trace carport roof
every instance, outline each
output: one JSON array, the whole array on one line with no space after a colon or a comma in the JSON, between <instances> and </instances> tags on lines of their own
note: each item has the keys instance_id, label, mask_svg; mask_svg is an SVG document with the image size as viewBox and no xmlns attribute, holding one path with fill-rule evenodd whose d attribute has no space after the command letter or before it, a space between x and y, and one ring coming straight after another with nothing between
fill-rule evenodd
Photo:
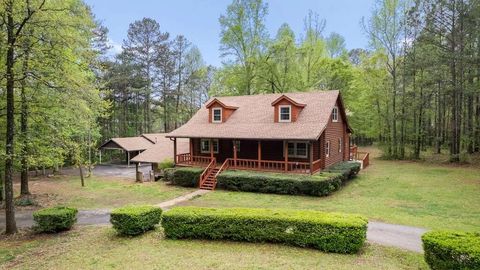
<instances>
[{"instance_id":1,"label":"carport roof","mask_svg":"<svg viewBox=\"0 0 480 270\"><path fill-rule=\"evenodd\" d=\"M126 137L122 138L113 138L109 140L103 144L98 148L103 149L121 149L129 152L134 151L140 151L145 150L149 148L154 145L154 143L148 139L144 137Z\"/></svg>"},{"instance_id":2,"label":"carport roof","mask_svg":"<svg viewBox=\"0 0 480 270\"><path fill-rule=\"evenodd\" d=\"M157 143L148 149L139 154L130 160L133 162L160 163L166 159L173 159L174 151L173 147L174 143L168 138L164 136L161 137L157 137ZM177 153L189 153L189 139L183 139L179 138L177 141Z\"/></svg>"}]
</instances>

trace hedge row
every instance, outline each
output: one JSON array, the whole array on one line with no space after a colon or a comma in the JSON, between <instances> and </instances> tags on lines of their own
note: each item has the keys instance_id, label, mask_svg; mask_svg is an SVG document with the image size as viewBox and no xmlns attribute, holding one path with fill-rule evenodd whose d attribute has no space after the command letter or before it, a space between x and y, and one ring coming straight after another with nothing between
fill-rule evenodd
<instances>
[{"instance_id":1,"label":"hedge row","mask_svg":"<svg viewBox=\"0 0 480 270\"><path fill-rule=\"evenodd\" d=\"M333 213L305 210L287 210L232 208L217 209L213 208L179 207L164 213L162 224L166 237L174 239L188 238L192 239L225 239L237 241L283 243L297 246L313 248L328 252L345 253L357 253L366 240L367 219L356 215Z\"/></svg>"},{"instance_id":2,"label":"hedge row","mask_svg":"<svg viewBox=\"0 0 480 270\"><path fill-rule=\"evenodd\" d=\"M433 231L425 233L422 237L425 259L431 268L435 270L460 269L480 269L480 233L453 232L449 231Z\"/></svg>"},{"instance_id":3,"label":"hedge row","mask_svg":"<svg viewBox=\"0 0 480 270\"><path fill-rule=\"evenodd\" d=\"M205 168L185 167L180 167L178 168L171 168L165 169L164 176L164 181L168 181L172 184L181 186L186 187L198 187L199 183L199 178Z\"/></svg>"},{"instance_id":4,"label":"hedge row","mask_svg":"<svg viewBox=\"0 0 480 270\"><path fill-rule=\"evenodd\" d=\"M68 230L72 227L77 220L76 215L77 217L78 209L74 208L60 206L55 207L46 208L33 212L33 218L35 222L35 230L39 232L48 232L50 233Z\"/></svg>"},{"instance_id":5,"label":"hedge row","mask_svg":"<svg viewBox=\"0 0 480 270\"><path fill-rule=\"evenodd\" d=\"M345 181L351 179L357 175L360 170L361 166L362 165L358 162L354 161L349 161L345 162L341 162L334 165L326 169L325 172L335 173L339 173L342 174L344 182Z\"/></svg>"},{"instance_id":6,"label":"hedge row","mask_svg":"<svg viewBox=\"0 0 480 270\"><path fill-rule=\"evenodd\" d=\"M126 235L136 235L141 234L147 231L152 229L160 222L162 213L162 209L157 207L145 205L134 205L132 206L128 206L116 209L111 213L110 218L110 222L112 223L113 227L119 234Z\"/></svg>"},{"instance_id":7,"label":"hedge row","mask_svg":"<svg viewBox=\"0 0 480 270\"><path fill-rule=\"evenodd\" d=\"M291 194L293 195L300 194L316 196L325 196L340 188L343 179L339 173L320 173L313 175L301 175L274 173L270 173L246 171L236 171L228 170L221 173L217 178L217 188L229 190L266 193L285 194Z\"/></svg>"}]
</instances>

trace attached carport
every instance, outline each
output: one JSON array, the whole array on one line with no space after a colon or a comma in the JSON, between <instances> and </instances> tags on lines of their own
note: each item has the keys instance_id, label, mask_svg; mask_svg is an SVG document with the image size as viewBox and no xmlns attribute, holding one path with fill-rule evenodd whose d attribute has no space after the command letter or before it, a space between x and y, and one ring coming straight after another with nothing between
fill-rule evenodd
<instances>
[{"instance_id":1,"label":"attached carport","mask_svg":"<svg viewBox=\"0 0 480 270\"><path fill-rule=\"evenodd\" d=\"M131 159L131 161L136 163L137 173L138 171L138 163L151 163L152 167L151 175L155 176L158 172L158 163L159 163L167 159L173 159L174 155L174 143L168 138L166 138L163 133L163 136L158 136L155 144L146 150ZM189 151L189 139L177 139L177 149L180 153L184 153ZM138 177L137 175L137 180L139 180Z\"/></svg>"},{"instance_id":2,"label":"attached carport","mask_svg":"<svg viewBox=\"0 0 480 270\"><path fill-rule=\"evenodd\" d=\"M113 138L107 141L99 147L100 153L101 158L101 151L109 149L122 150L125 152L125 156L127 165L130 166L131 158L136 156L147 149L153 146L155 143L143 136L137 137L131 137L117 138Z\"/></svg>"}]
</instances>

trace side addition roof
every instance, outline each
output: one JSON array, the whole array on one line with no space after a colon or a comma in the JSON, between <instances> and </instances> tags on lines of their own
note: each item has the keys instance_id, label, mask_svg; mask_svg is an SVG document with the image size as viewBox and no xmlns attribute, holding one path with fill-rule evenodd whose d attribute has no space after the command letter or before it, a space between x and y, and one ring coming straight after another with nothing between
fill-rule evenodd
<instances>
[{"instance_id":1,"label":"side addition roof","mask_svg":"<svg viewBox=\"0 0 480 270\"><path fill-rule=\"evenodd\" d=\"M141 151L150 148L154 143L144 137L139 136L141 137L131 137L117 138L113 138L107 141L98 148L102 149L121 149L129 152L132 151Z\"/></svg>"},{"instance_id":2,"label":"side addition roof","mask_svg":"<svg viewBox=\"0 0 480 270\"><path fill-rule=\"evenodd\" d=\"M139 154L130 160L133 162L158 163L166 159L173 159L174 151L173 147L174 143L167 137L163 136L161 137L157 137L157 143L148 149ZM189 153L189 139L177 139L177 153Z\"/></svg>"}]
</instances>

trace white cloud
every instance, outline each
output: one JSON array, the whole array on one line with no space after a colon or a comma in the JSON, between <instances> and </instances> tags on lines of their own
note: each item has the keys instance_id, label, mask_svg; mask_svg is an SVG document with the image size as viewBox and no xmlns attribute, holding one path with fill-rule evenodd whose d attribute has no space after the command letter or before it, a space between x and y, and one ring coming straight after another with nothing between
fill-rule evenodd
<instances>
[{"instance_id":1,"label":"white cloud","mask_svg":"<svg viewBox=\"0 0 480 270\"><path fill-rule=\"evenodd\" d=\"M110 49L108 53L113 56L118 54L122 52L122 46L121 44L116 42L111 39L109 39L107 43L111 48Z\"/></svg>"}]
</instances>

